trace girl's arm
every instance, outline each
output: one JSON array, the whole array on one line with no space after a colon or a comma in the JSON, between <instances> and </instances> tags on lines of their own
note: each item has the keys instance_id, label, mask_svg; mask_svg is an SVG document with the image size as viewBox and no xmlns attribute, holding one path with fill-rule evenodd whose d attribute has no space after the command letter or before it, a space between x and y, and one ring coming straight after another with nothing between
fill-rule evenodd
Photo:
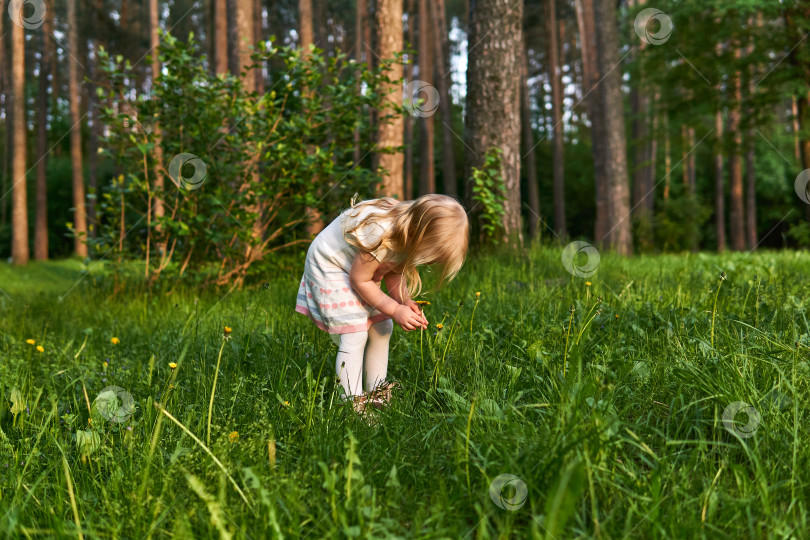
<instances>
[{"instance_id":1,"label":"girl's arm","mask_svg":"<svg viewBox=\"0 0 810 540\"><path fill-rule=\"evenodd\" d=\"M381 263L366 253L360 252L354 259L349 275L351 286L364 301L382 313L393 318L403 329L409 331L418 328L426 328L426 324L421 316L414 312L410 307L401 304L389 295L385 294L373 280L374 273Z\"/></svg>"},{"instance_id":2,"label":"girl's arm","mask_svg":"<svg viewBox=\"0 0 810 540\"><path fill-rule=\"evenodd\" d=\"M385 276L385 283L388 290L388 294L395 300L401 304L408 306L414 312L422 316L424 325L427 325L427 321L421 308L410 297L407 291L407 287L404 276L400 273L390 273Z\"/></svg>"}]
</instances>

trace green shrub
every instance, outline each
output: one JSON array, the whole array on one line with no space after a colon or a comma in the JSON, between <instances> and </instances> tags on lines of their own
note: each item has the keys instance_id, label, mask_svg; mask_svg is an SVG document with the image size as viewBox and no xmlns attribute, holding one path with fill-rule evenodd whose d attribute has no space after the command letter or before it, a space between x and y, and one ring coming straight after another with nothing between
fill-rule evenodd
<instances>
[{"instance_id":1,"label":"green shrub","mask_svg":"<svg viewBox=\"0 0 810 540\"><path fill-rule=\"evenodd\" d=\"M372 195L379 178L375 172L353 161L355 131L359 132L360 155L366 157L374 150L368 111L381 108L380 83L385 80L390 61L373 71L342 54L329 58L316 48L306 52L261 42L253 54L254 66L283 65L281 72L273 73L265 94L259 95L234 75L212 75L192 35L186 44L166 34L158 51L163 70L150 93L131 101L125 81L132 76L130 63L102 52L103 68L111 83L108 95L104 121L110 126L105 148L125 174L99 194L100 228L96 244L101 251L120 247L125 256L147 258L148 271L153 277L167 270L182 273L188 268L199 269L216 260L217 282L240 281L272 252L287 246L308 241L307 222L331 217L329 212L347 206L351 194ZM164 201L165 216L157 219L150 209L158 198ZM163 163L155 163L156 144L162 148ZM158 173L164 177L163 189L154 188Z\"/></svg>"}]
</instances>

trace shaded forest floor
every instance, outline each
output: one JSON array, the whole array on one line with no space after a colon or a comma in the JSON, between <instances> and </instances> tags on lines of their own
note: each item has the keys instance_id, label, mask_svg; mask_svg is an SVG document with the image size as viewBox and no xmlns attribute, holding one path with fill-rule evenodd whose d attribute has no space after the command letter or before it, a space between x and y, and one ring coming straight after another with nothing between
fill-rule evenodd
<instances>
[{"instance_id":1,"label":"shaded forest floor","mask_svg":"<svg viewBox=\"0 0 810 540\"><path fill-rule=\"evenodd\" d=\"M293 310L299 275L297 270L264 285L230 294L166 288L150 293L132 284L115 296L111 278L83 277L81 264L69 260L0 271L0 535L76 537L77 522L87 537L138 538L175 534L181 537L465 537L742 538L808 537L807 500L810 465L807 425L810 330L806 310L810 254L791 252L723 255L686 254L626 259L604 256L597 273L586 280L569 276L560 262L560 249L538 248L522 257L497 255L472 257L454 283L426 296L430 331L410 333L394 330L389 376L403 385L392 404L370 424L338 401L333 374L336 349L327 336ZM217 361L220 367L211 404Z\"/></svg>"}]
</instances>

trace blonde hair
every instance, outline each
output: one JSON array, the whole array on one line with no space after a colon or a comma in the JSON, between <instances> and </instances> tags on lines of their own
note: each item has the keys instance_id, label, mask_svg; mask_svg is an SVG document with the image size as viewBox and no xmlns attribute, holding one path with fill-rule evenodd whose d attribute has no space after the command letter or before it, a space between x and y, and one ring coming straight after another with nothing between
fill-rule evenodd
<instances>
[{"instance_id":1,"label":"blonde hair","mask_svg":"<svg viewBox=\"0 0 810 540\"><path fill-rule=\"evenodd\" d=\"M347 213L348 217L356 219L365 208L374 207L382 211L372 212L348 227L344 227L344 234L348 242L367 253L382 248L393 253L393 260L401 267L410 297L417 297L423 288L417 266L439 264L441 268L439 286L453 279L462 266L467 254L469 237L469 225L465 209L454 199L445 195L429 194L412 201L399 201L389 198L366 201L356 204L352 199L352 207ZM390 222L384 233L375 241L365 244L357 240L357 232L361 227L381 222Z\"/></svg>"}]
</instances>

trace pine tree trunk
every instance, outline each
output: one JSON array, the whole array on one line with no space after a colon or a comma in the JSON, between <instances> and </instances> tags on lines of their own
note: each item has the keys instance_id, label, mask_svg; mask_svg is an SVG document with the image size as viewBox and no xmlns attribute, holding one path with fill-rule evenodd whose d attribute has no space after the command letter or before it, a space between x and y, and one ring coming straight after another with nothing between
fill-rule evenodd
<instances>
[{"instance_id":1,"label":"pine tree trunk","mask_svg":"<svg viewBox=\"0 0 810 540\"><path fill-rule=\"evenodd\" d=\"M403 169L404 199L408 200L413 197L413 166L414 162L413 133L413 117L410 113L403 116L404 128L404 160ZM407 10L408 29L407 42L410 47L413 46L417 16L417 8L416 3L420 0L409 0ZM412 55L404 69L405 83L407 86L413 79L413 75L415 62Z\"/></svg>"},{"instance_id":2,"label":"pine tree trunk","mask_svg":"<svg viewBox=\"0 0 810 540\"><path fill-rule=\"evenodd\" d=\"M717 135L714 159L715 169L715 223L717 239L717 249L720 253L726 250L725 201L724 157L722 152L723 130L723 123L722 112L718 109L715 114L715 131Z\"/></svg>"},{"instance_id":3,"label":"pine tree trunk","mask_svg":"<svg viewBox=\"0 0 810 540\"><path fill-rule=\"evenodd\" d=\"M214 51L215 73L220 74L225 74L228 70L228 13L227 0L213 0L214 4Z\"/></svg>"},{"instance_id":4,"label":"pine tree trunk","mask_svg":"<svg viewBox=\"0 0 810 540\"><path fill-rule=\"evenodd\" d=\"M738 251L745 251L744 210L742 164L741 165L742 135L740 129L741 115L740 111L741 103L741 75L739 71L734 74L732 85L733 94L731 107L729 113L729 136L732 141L729 157L730 201L730 240L732 249ZM735 55L739 58L740 52L738 47Z\"/></svg>"},{"instance_id":5,"label":"pine tree trunk","mask_svg":"<svg viewBox=\"0 0 810 540\"><path fill-rule=\"evenodd\" d=\"M73 196L74 214L73 218L75 235L74 242L74 253L81 257L86 257L88 253L86 241L87 229L85 202L85 191L82 160L81 125L79 95L78 87L79 83L78 62L75 55L71 54L69 58L69 94L71 123L70 142L73 182ZM78 28L76 18L76 0L67 0L69 47L71 51L78 51Z\"/></svg>"},{"instance_id":6,"label":"pine tree trunk","mask_svg":"<svg viewBox=\"0 0 810 540\"><path fill-rule=\"evenodd\" d=\"M523 43L522 36L522 0L477 0L472 2L469 21L466 120L467 157L466 176L469 182L471 169L481 167L487 152L493 148L501 149L502 169L506 197L504 223L507 241L522 242L520 176L520 81Z\"/></svg>"},{"instance_id":7,"label":"pine tree trunk","mask_svg":"<svg viewBox=\"0 0 810 540\"><path fill-rule=\"evenodd\" d=\"M755 159L755 145L752 131L747 132L747 147L745 160L746 164L746 242L749 250L754 250L758 243L756 209L756 182Z\"/></svg>"},{"instance_id":8,"label":"pine tree trunk","mask_svg":"<svg viewBox=\"0 0 810 540\"><path fill-rule=\"evenodd\" d=\"M756 185L755 156L755 145L754 128L749 128L746 132L746 154L745 158L746 166L746 186L745 190L746 200L746 241L748 249L752 251L756 249L758 243L757 224ZM755 96L756 86L754 80L759 70L755 64L749 68L748 75L747 95L748 105L746 109L749 117L753 117L755 112L752 104ZM762 27L762 17L760 13L756 19L749 17L749 28ZM754 43L749 43L746 54L752 55L754 51Z\"/></svg>"},{"instance_id":9,"label":"pine tree trunk","mask_svg":"<svg viewBox=\"0 0 810 540\"><path fill-rule=\"evenodd\" d=\"M597 60L603 79L599 86L603 101L603 114L606 137L604 148L605 176L606 181L609 211L608 223L610 228L603 240L607 240L609 246L619 254L628 256L633 250L632 233L630 215L629 194L623 98L621 88L621 70L615 68L619 62L619 44L615 2L611 0L595 0L596 41L598 50Z\"/></svg>"},{"instance_id":10,"label":"pine tree trunk","mask_svg":"<svg viewBox=\"0 0 810 540\"><path fill-rule=\"evenodd\" d=\"M262 2L262 0L253 0L253 17L254 21L253 38L252 46L264 40L264 12ZM264 69L260 67L255 70L255 89L259 96L262 96L265 92Z\"/></svg>"},{"instance_id":11,"label":"pine tree trunk","mask_svg":"<svg viewBox=\"0 0 810 540\"><path fill-rule=\"evenodd\" d=\"M7 134L4 142L3 161L0 167L0 193L4 194L8 193L8 178L7 173L9 165L9 161L10 149L12 145L12 137L9 137L11 122L11 111L9 106L10 94L8 90L6 67L7 60L5 54L5 39L0 38L0 99L2 99L4 114L3 132ZM0 0L0 36L5 36L4 27L6 20L6 2L9 0ZM5 225L8 219L6 197L0 197L0 225Z\"/></svg>"},{"instance_id":12,"label":"pine tree trunk","mask_svg":"<svg viewBox=\"0 0 810 540\"><path fill-rule=\"evenodd\" d=\"M384 113L380 115L377 146L381 148L401 147L403 143L403 118L396 110L401 104L402 97L401 82L403 71L401 64L394 64L387 73L388 77L392 82L383 84L380 90L383 95L382 109ZM378 56L382 59L393 59L396 53L401 52L403 48L402 16L403 12L402 0L378 0L376 15L376 31L378 42ZM403 199L404 195L403 176L403 155L400 150L393 153L379 153L377 159L377 167L381 169L382 179L381 191L383 195ZM394 118L382 119L383 114L392 114Z\"/></svg>"},{"instance_id":13,"label":"pine tree trunk","mask_svg":"<svg viewBox=\"0 0 810 540\"><path fill-rule=\"evenodd\" d=\"M362 62L366 51L366 45L364 39L364 30L367 23L367 11L366 0L356 0L356 15L355 34L354 57L358 63ZM360 135L360 128L355 128L353 140L354 144L353 163L357 166L363 157L361 154ZM361 90L361 84L358 80L357 87L358 95ZM413 20L409 18L409 27L413 25ZM361 107L360 114L363 112Z\"/></svg>"},{"instance_id":14,"label":"pine tree trunk","mask_svg":"<svg viewBox=\"0 0 810 540\"><path fill-rule=\"evenodd\" d=\"M41 46L39 66L37 105L37 152L38 158L36 168L36 198L35 223L34 256L36 260L47 260L49 248L47 211L47 172L48 136L47 125L48 103L48 77L51 65L50 50L47 42L52 39L53 29L53 2L46 2L46 16L41 34Z\"/></svg>"},{"instance_id":15,"label":"pine tree trunk","mask_svg":"<svg viewBox=\"0 0 810 540\"><path fill-rule=\"evenodd\" d=\"M420 129L419 150L420 173L419 178L419 195L435 193L434 136L435 131L433 116L433 111L426 112L420 115L419 127ZM419 49L418 53L419 59L419 79L432 88L434 83L433 38L432 19L428 5L428 0L419 0ZM423 103L420 109L427 105Z\"/></svg>"},{"instance_id":16,"label":"pine tree trunk","mask_svg":"<svg viewBox=\"0 0 810 540\"><path fill-rule=\"evenodd\" d=\"M87 150L88 189L87 203L88 233L91 238L96 238L97 232L96 203L98 199L98 156L99 142L102 135L102 128L99 116L101 108L96 91L100 86L92 83L85 86L85 100L88 105L88 113L92 123L88 133ZM100 67L98 57L98 53L100 46L100 39L93 35L91 42L94 53L92 59L88 53L86 63L89 81L98 82L100 77ZM93 0L94 18L100 26L104 23L105 12L102 0Z\"/></svg>"},{"instance_id":17,"label":"pine tree trunk","mask_svg":"<svg viewBox=\"0 0 810 540\"><path fill-rule=\"evenodd\" d=\"M12 131L13 143L12 180L13 184L12 207L12 260L15 265L24 265L28 263L29 257L27 201L26 164L26 145L27 131L25 119L25 101L24 97L25 77L25 30L21 26L11 23L11 39L12 59L11 63L13 94L13 127Z\"/></svg>"},{"instance_id":18,"label":"pine tree trunk","mask_svg":"<svg viewBox=\"0 0 810 540\"><path fill-rule=\"evenodd\" d=\"M305 51L308 51L310 46L314 44L313 13L312 0L299 0L298 4L299 12L299 25L300 29L299 42L299 47Z\"/></svg>"},{"instance_id":19,"label":"pine tree trunk","mask_svg":"<svg viewBox=\"0 0 810 540\"><path fill-rule=\"evenodd\" d=\"M154 151L154 178L153 189L155 194L154 201L154 219L158 220L164 217L165 211L162 195L164 190L162 134L160 124L156 122L154 128L154 136L155 140ZM158 0L149 0L149 7L150 47L152 60L151 65L151 79L153 88L157 83L161 69L158 52L159 40L159 11ZM156 230L160 232L159 226Z\"/></svg>"},{"instance_id":20,"label":"pine tree trunk","mask_svg":"<svg viewBox=\"0 0 810 540\"><path fill-rule=\"evenodd\" d=\"M646 212L652 222L654 220L655 202L655 196L657 167L659 120L660 116L657 111L656 106L660 98L660 93L656 90L653 96L653 100L650 106L650 113L652 117L652 122L651 139L647 147L646 159L649 164L647 171L645 183L645 197L643 203L646 207ZM651 234L649 238L650 248L654 238L653 234L654 228L653 222L651 223Z\"/></svg>"},{"instance_id":21,"label":"pine tree trunk","mask_svg":"<svg viewBox=\"0 0 810 540\"><path fill-rule=\"evenodd\" d=\"M254 7L253 0L236 0L236 24L238 37L237 40L237 48L239 67L240 71L252 64L251 56L252 48L255 44L253 32L254 25L253 22L254 16L253 9ZM248 89L254 89L256 85L255 81L256 74L254 69L247 69L242 78L243 84Z\"/></svg>"},{"instance_id":22,"label":"pine tree trunk","mask_svg":"<svg viewBox=\"0 0 810 540\"><path fill-rule=\"evenodd\" d=\"M583 77L585 84L584 98L587 103L588 116L591 123L591 151L593 160L596 210L596 217L594 227L594 238L596 243L600 245L608 230L608 203L606 185L603 172L605 168L603 147L605 138L605 130L601 112L603 105L602 95L597 86L601 78L597 61L597 49L594 12L594 0L576 0L576 4L583 69Z\"/></svg>"},{"instance_id":23,"label":"pine tree trunk","mask_svg":"<svg viewBox=\"0 0 810 540\"><path fill-rule=\"evenodd\" d=\"M669 125L669 112L664 112L663 130L664 132L664 154L665 184L663 192L663 197L665 204L669 201L670 194L672 167L671 150L671 137Z\"/></svg>"},{"instance_id":24,"label":"pine tree trunk","mask_svg":"<svg viewBox=\"0 0 810 540\"><path fill-rule=\"evenodd\" d=\"M529 238L537 237L539 231L540 211L538 177L537 179L534 136L531 121L530 95L528 82L529 60L528 47L524 41L521 82L521 124L523 144L526 162L527 202L529 208L528 225Z\"/></svg>"},{"instance_id":25,"label":"pine tree trunk","mask_svg":"<svg viewBox=\"0 0 810 540\"><path fill-rule=\"evenodd\" d=\"M646 199L650 196L648 183L650 164L650 145L648 128L650 119L649 108L649 100L645 91L645 83L643 74L639 73L638 80L632 85L630 97L632 120L632 135L631 144L633 148L634 163L633 168L633 214L636 222L639 244L646 250L651 249L653 242L653 230L652 213ZM641 40L634 48L634 56L638 59L647 44ZM630 0L630 8L634 8L636 4L635 0ZM643 0L639 3L645 4Z\"/></svg>"},{"instance_id":26,"label":"pine tree trunk","mask_svg":"<svg viewBox=\"0 0 810 540\"><path fill-rule=\"evenodd\" d=\"M434 23L434 36L436 64L439 78L437 82L439 94L442 119L442 141L443 169L442 173L444 194L455 196L458 194L454 147L454 136L452 128L452 115L453 103L450 95L451 71L448 66L450 62L450 54L448 40L448 31L446 21L445 0L434 0L430 2L432 10Z\"/></svg>"},{"instance_id":27,"label":"pine tree trunk","mask_svg":"<svg viewBox=\"0 0 810 540\"><path fill-rule=\"evenodd\" d=\"M551 82L552 94L553 148L553 188L555 227L555 231L559 237L565 238L567 235L564 188L564 146L563 135L564 131L562 111L563 106L562 85L562 72L560 64L560 58L557 21L556 14L556 0L548 0L548 39L549 75Z\"/></svg>"}]
</instances>

